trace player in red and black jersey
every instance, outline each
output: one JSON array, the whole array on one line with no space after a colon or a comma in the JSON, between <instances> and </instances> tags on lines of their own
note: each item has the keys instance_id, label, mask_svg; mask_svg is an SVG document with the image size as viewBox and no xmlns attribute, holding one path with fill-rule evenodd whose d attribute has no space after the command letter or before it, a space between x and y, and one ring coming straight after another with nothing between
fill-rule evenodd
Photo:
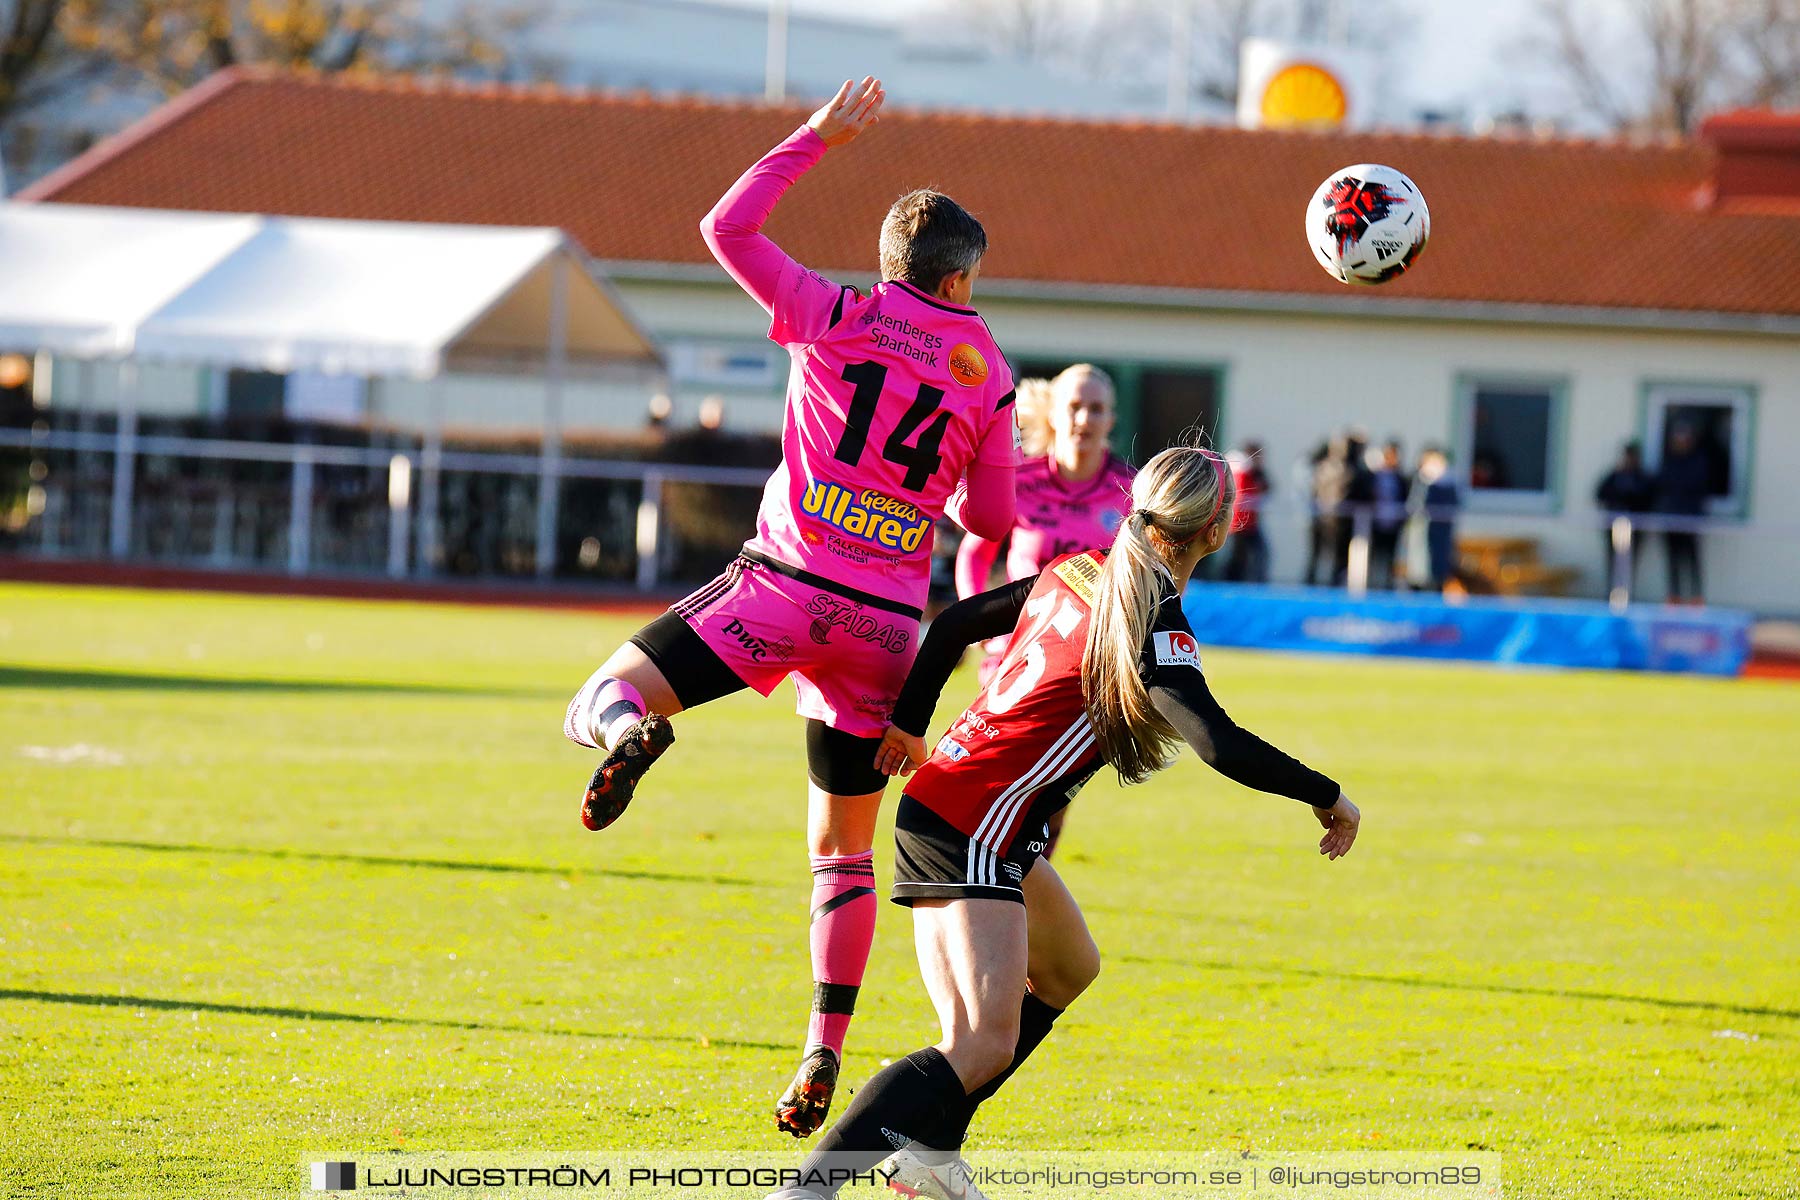
<instances>
[{"instance_id":1,"label":"player in red and black jersey","mask_svg":"<svg viewBox=\"0 0 1800 1200\"><path fill-rule=\"evenodd\" d=\"M890 1065L871 1079L809 1160L808 1186L775 1193L782 1200L834 1195L833 1180L894 1154L895 1179L917 1195L971 1195L958 1152L976 1107L999 1089L1097 973L1099 957L1078 906L1043 853L1046 820L1107 763L1129 784L1167 765L1174 744L1183 740L1214 769L1244 785L1306 802L1326 831L1318 847L1332 860L1349 851L1359 829L1360 813L1336 783L1236 725L1212 696L1179 597L1199 560L1222 547L1231 525L1234 490L1230 468L1212 451L1178 446L1154 457L1133 483L1132 510L1108 552L1090 551L1054 559L1041 574L957 603L934 622L904 685L875 765L887 774L914 773L897 810L894 901L912 907L921 968L942 1023L942 1040ZM1000 668L928 755L924 735L939 694L966 646L1011 632Z\"/></svg>"}]
</instances>

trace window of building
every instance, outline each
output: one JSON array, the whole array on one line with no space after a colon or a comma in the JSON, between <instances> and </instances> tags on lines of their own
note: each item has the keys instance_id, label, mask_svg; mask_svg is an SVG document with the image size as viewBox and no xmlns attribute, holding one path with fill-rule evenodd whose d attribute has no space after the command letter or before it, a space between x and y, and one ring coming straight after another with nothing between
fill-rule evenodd
<instances>
[{"instance_id":1,"label":"window of building","mask_svg":"<svg viewBox=\"0 0 1800 1200\"><path fill-rule=\"evenodd\" d=\"M1140 462L1157 453L1197 432L1220 449L1220 399L1219 372L1207 369L1145 369L1141 375L1136 450Z\"/></svg>"},{"instance_id":2,"label":"window of building","mask_svg":"<svg viewBox=\"0 0 1800 1200\"><path fill-rule=\"evenodd\" d=\"M1716 516L1741 517L1747 515L1749 474L1754 403L1754 389L1745 386L1654 383L1646 388L1645 457L1647 468L1655 473L1673 449L1673 444L1683 431L1692 435L1697 450L1707 460L1710 478L1708 512Z\"/></svg>"},{"instance_id":3,"label":"window of building","mask_svg":"<svg viewBox=\"0 0 1800 1200\"><path fill-rule=\"evenodd\" d=\"M1559 499L1564 384L1559 381L1492 378L1465 379L1460 390L1457 424L1456 466L1466 484L1470 507L1509 511L1554 511Z\"/></svg>"}]
</instances>

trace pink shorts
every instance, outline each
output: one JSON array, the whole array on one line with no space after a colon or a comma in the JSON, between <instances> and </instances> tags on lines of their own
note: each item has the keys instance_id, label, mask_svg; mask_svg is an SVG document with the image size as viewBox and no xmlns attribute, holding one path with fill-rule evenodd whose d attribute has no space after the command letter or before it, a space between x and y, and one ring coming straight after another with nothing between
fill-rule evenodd
<instances>
[{"instance_id":1,"label":"pink shorts","mask_svg":"<svg viewBox=\"0 0 1800 1200\"><path fill-rule=\"evenodd\" d=\"M793 677L798 695L797 713L859 738L881 736L917 651L920 621L916 610L812 576L810 580L794 577L768 563L745 556L735 560L722 575L671 608L740 679L766 697L787 677Z\"/></svg>"}]
</instances>

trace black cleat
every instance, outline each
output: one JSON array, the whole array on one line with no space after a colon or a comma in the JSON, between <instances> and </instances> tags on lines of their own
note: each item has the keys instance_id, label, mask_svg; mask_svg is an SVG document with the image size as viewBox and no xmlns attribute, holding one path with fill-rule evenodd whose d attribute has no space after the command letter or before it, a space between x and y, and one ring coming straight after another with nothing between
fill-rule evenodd
<instances>
[{"instance_id":1,"label":"black cleat","mask_svg":"<svg viewBox=\"0 0 1800 1200\"><path fill-rule=\"evenodd\" d=\"M673 727L666 717L652 712L635 723L594 772L585 794L580 813L582 823L589 831L599 831L613 823L623 812L632 798L637 783L657 759L675 740Z\"/></svg>"},{"instance_id":2,"label":"black cleat","mask_svg":"<svg viewBox=\"0 0 1800 1200\"><path fill-rule=\"evenodd\" d=\"M840 1067L839 1055L827 1047L818 1046L807 1055L793 1081L776 1105L777 1128L797 1138L809 1137L823 1125L833 1100Z\"/></svg>"}]
</instances>

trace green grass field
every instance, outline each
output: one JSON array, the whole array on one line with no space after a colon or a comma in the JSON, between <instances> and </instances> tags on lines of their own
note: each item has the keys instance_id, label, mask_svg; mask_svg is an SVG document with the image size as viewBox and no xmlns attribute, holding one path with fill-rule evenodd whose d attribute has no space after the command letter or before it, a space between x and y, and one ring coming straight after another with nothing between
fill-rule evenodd
<instances>
[{"instance_id":1,"label":"green grass field","mask_svg":"<svg viewBox=\"0 0 1800 1200\"><path fill-rule=\"evenodd\" d=\"M766 1113L793 1067L808 997L801 746L790 695L733 698L680 719L680 744L618 827L587 835L574 814L590 760L558 735L565 697L634 622L591 614L0 585L0 1195L295 1195L307 1150L790 1149ZM972 1147L1500 1151L1509 1196L1800 1196L1800 689L1790 684L1500 671L1213 653L1208 676L1238 720L1342 779L1367 820L1354 854L1327 865L1306 809L1239 789L1190 760L1131 792L1098 779L1073 810L1060 868L1085 906L1107 961L1099 982L978 1125ZM902 910L887 904L846 1067L850 1082L935 1037ZM967 671L952 682L946 708L970 695Z\"/></svg>"}]
</instances>

